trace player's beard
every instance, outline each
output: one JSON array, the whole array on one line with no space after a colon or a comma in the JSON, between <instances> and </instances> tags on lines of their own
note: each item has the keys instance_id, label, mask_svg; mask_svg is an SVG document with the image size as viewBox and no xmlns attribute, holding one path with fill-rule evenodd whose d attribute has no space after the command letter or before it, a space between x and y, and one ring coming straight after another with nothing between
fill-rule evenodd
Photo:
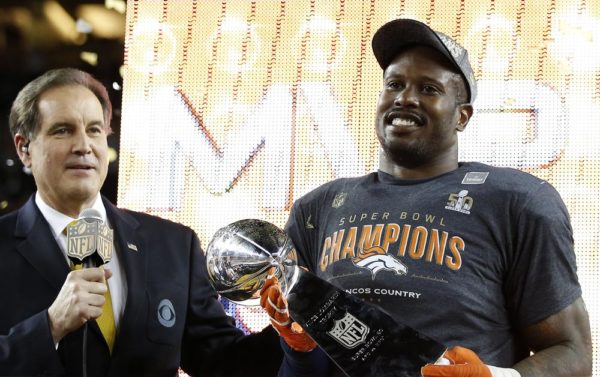
<instances>
[{"instance_id":1,"label":"player's beard","mask_svg":"<svg viewBox=\"0 0 600 377\"><path fill-rule=\"evenodd\" d=\"M431 161L433 156L435 155L436 148L439 148L439 145L431 145L431 143L427 143L423 140L417 140L409 144L390 143L385 141L381 142L382 149L387 159L396 165L411 168L415 168L419 166L424 165Z\"/></svg>"}]
</instances>

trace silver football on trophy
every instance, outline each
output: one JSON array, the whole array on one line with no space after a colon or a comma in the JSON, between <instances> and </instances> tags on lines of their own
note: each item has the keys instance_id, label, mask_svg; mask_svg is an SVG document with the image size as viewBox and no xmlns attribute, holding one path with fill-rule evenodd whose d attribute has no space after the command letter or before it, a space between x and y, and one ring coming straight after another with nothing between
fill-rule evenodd
<instances>
[{"instance_id":1,"label":"silver football on trophy","mask_svg":"<svg viewBox=\"0 0 600 377\"><path fill-rule=\"evenodd\" d=\"M294 280L296 269L296 256L292 242L282 229L268 222L256 219L244 219L230 224L218 230L213 237L207 248L207 264L209 280L218 293L233 302L245 305L258 305L260 297L259 293L264 284L270 267L275 267L275 273L281 284L285 295L289 289L290 282Z\"/></svg>"}]
</instances>

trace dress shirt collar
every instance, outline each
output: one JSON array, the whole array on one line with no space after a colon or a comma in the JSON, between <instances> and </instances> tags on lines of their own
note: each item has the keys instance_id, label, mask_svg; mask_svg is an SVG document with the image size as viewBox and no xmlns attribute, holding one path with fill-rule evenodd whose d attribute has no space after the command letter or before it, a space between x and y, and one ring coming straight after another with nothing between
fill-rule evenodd
<instances>
[{"instance_id":1,"label":"dress shirt collar","mask_svg":"<svg viewBox=\"0 0 600 377\"><path fill-rule=\"evenodd\" d=\"M75 220L77 220L60 212L49 206L42 198L39 192L36 191L35 202L44 217L49 224L55 239L58 239L62 232L70 222ZM100 214L105 224L108 224L106 216L106 210L103 204L100 193L98 193L92 208L97 210Z\"/></svg>"}]
</instances>

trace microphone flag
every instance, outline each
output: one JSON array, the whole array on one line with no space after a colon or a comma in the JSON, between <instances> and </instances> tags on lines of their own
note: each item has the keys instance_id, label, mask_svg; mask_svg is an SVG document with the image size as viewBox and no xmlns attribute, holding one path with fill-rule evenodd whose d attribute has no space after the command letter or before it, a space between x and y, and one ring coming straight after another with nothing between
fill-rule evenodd
<instances>
[{"instance_id":1,"label":"microphone flag","mask_svg":"<svg viewBox=\"0 0 600 377\"><path fill-rule=\"evenodd\" d=\"M113 238L113 230L108 227L102 220L98 211L91 209L87 209L82 212L77 220L70 223L67 227L67 255L75 264L82 263L90 258L94 258L92 254L96 253L103 264L107 263L112 258Z\"/></svg>"}]
</instances>

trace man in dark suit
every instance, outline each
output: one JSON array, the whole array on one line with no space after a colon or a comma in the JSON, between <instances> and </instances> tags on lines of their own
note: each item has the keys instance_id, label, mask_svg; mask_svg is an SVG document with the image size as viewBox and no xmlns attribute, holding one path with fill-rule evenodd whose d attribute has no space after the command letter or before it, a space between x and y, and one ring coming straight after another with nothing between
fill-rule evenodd
<instances>
[{"instance_id":1,"label":"man in dark suit","mask_svg":"<svg viewBox=\"0 0 600 377\"><path fill-rule=\"evenodd\" d=\"M191 375L268 375L276 372L281 357L277 337L270 328L257 335L245 336L225 313L207 279L205 259L195 233L187 227L149 215L116 208L98 193L107 175L108 163L107 137L110 133L111 104L104 86L87 73L73 69L60 69L47 72L27 85L14 101L10 116L10 129L21 161L32 172L38 190L21 209L0 218L0 375L42 375L63 376L82 375L86 371L89 376L175 376L179 365ZM94 208L114 231L114 250L112 259L105 266L72 271L66 252L65 227L87 208ZM88 328L86 358L82 354L84 328ZM107 328L99 323L110 323Z\"/></svg>"}]
</instances>

